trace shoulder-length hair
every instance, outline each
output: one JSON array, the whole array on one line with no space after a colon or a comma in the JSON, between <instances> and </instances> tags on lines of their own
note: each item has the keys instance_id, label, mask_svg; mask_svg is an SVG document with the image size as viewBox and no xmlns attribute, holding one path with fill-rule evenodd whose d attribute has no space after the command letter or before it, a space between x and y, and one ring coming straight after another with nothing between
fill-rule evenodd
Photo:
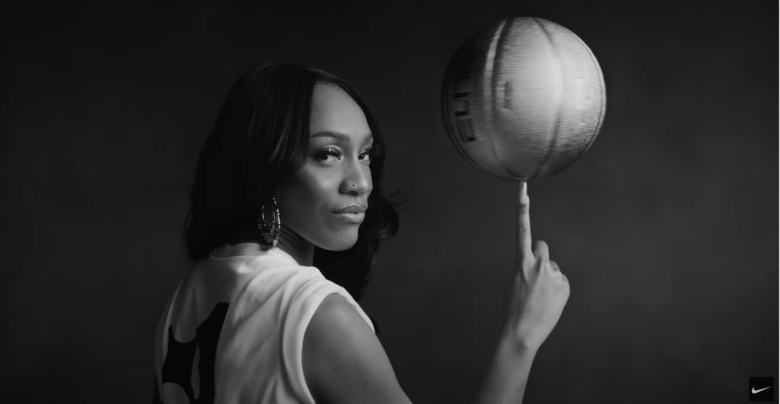
<instances>
[{"instance_id":1,"label":"shoulder-length hair","mask_svg":"<svg viewBox=\"0 0 780 404\"><path fill-rule=\"evenodd\" d=\"M398 219L396 211L381 189L385 148L381 133L371 112L355 90L345 81L324 71L287 63L271 63L251 68L242 74L230 90L199 156L190 196L190 206L185 225L185 242L189 257L194 261L208 257L212 250L222 245L257 241L256 227L259 206L269 201L275 189L300 169L308 156L310 112L314 86L319 82L335 84L352 97L364 112L374 140L370 165L373 181L373 190L368 199L368 208L355 245L346 251L328 251L315 247L314 264L330 280L344 287L357 299L361 297L370 278L375 255L382 240L398 233Z\"/></svg>"}]
</instances>

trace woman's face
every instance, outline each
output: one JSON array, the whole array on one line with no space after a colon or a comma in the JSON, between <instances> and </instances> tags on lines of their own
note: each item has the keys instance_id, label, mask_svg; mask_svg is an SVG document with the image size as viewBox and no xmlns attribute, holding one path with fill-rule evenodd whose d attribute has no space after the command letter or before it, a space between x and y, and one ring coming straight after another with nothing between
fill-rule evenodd
<instances>
[{"instance_id":1,"label":"woman's face","mask_svg":"<svg viewBox=\"0 0 780 404\"><path fill-rule=\"evenodd\" d=\"M314 88L311 109L309 151L305 164L291 179L281 186L277 193L282 225L292 230L317 247L333 251L347 250L357 242L359 225L363 221L368 202L368 197L372 190L372 180L370 168L370 150L372 146L372 135L364 113L357 103L340 87L327 83L317 83Z\"/></svg>"}]
</instances>

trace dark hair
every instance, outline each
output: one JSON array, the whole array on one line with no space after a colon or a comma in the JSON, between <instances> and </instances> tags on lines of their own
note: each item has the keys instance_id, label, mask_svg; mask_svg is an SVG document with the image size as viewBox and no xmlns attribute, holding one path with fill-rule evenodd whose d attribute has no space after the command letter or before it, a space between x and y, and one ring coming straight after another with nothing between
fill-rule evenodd
<instances>
[{"instance_id":1,"label":"dark hair","mask_svg":"<svg viewBox=\"0 0 780 404\"><path fill-rule=\"evenodd\" d=\"M199 156L190 198L190 206L185 225L185 242L189 257L195 261L207 257L212 250L222 245L257 241L256 224L259 206L269 200L276 187L292 176L305 162L308 154L311 101L315 83L322 82L335 84L349 94L363 110L374 139L371 163L373 185L364 222L360 225L358 240L350 249L338 252L315 248L314 263L327 278L345 288L357 299L361 297L370 278L375 255L382 240L397 233L398 219L396 210L381 190L381 182L385 152L382 136L374 118L361 98L348 83L327 72L288 63L271 63L251 68L242 74L230 90Z\"/></svg>"}]
</instances>

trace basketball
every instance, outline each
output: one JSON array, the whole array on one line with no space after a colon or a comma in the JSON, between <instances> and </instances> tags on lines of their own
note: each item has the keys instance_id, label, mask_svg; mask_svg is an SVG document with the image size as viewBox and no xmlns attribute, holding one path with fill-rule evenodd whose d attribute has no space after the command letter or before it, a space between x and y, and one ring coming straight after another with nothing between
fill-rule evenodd
<instances>
[{"instance_id":1,"label":"basketball","mask_svg":"<svg viewBox=\"0 0 780 404\"><path fill-rule=\"evenodd\" d=\"M599 64L588 46L575 33L560 25L541 18L519 17L504 19L483 29L462 44L450 61L443 80L441 98L444 124L451 141L466 159L479 168L503 179L528 181L557 174L569 166L589 148L601 128L606 108L605 84Z\"/></svg>"}]
</instances>

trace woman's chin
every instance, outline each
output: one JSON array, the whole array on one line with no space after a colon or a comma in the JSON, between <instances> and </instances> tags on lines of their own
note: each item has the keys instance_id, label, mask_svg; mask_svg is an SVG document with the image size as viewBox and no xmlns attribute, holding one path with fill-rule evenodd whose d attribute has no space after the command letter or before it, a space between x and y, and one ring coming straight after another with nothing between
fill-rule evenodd
<instances>
[{"instance_id":1,"label":"woman's chin","mask_svg":"<svg viewBox=\"0 0 780 404\"><path fill-rule=\"evenodd\" d=\"M357 231L352 232L346 232L343 234L335 235L327 240L327 242L319 246L321 248L330 251L343 251L347 250L351 248L356 244L358 237Z\"/></svg>"}]
</instances>

